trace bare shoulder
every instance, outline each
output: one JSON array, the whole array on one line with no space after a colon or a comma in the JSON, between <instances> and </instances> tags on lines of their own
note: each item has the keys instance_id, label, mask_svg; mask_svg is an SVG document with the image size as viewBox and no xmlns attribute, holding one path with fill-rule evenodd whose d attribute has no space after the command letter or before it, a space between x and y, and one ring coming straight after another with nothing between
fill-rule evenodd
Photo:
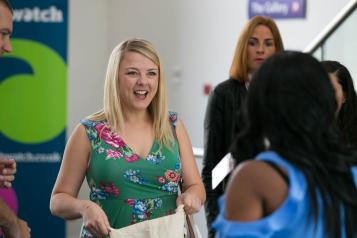
<instances>
[{"instance_id":1,"label":"bare shoulder","mask_svg":"<svg viewBox=\"0 0 357 238\"><path fill-rule=\"evenodd\" d=\"M185 143L187 142L190 146L191 145L188 133L186 129L182 120L181 119L177 119L176 124L176 133L180 144Z\"/></svg>"},{"instance_id":2,"label":"bare shoulder","mask_svg":"<svg viewBox=\"0 0 357 238\"><path fill-rule=\"evenodd\" d=\"M82 139L87 138L87 134L86 129L84 125L80 123L78 123L74 129L71 135L71 137L72 137L77 139L82 138Z\"/></svg>"},{"instance_id":3,"label":"bare shoulder","mask_svg":"<svg viewBox=\"0 0 357 238\"><path fill-rule=\"evenodd\" d=\"M258 186L259 187L263 185L269 184L270 175L269 174L270 171L268 166L264 162L260 161L253 160L249 160L240 164L236 167L232 173L228 186L228 191L232 191L228 195L235 195L235 192L238 191L237 188L244 187L248 188L250 190L254 191L259 192Z\"/></svg>"},{"instance_id":4,"label":"bare shoulder","mask_svg":"<svg viewBox=\"0 0 357 238\"><path fill-rule=\"evenodd\" d=\"M278 173L266 163L262 161L250 160L242 163L233 171L226 192L226 217L235 220L242 220L246 221L259 219L272 212L283 202L287 195L288 190L288 186Z\"/></svg>"},{"instance_id":5,"label":"bare shoulder","mask_svg":"<svg viewBox=\"0 0 357 238\"><path fill-rule=\"evenodd\" d=\"M88 138L85 126L79 123L80 124L77 124L68 140L66 148L66 150L70 149L74 147L80 149L88 150L89 151L90 146L90 142Z\"/></svg>"}]
</instances>

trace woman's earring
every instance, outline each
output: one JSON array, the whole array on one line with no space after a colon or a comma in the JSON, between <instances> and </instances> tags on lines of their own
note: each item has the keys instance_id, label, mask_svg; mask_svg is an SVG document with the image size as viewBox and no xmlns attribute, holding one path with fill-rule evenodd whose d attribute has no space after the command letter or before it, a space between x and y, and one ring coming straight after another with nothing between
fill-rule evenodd
<instances>
[{"instance_id":1,"label":"woman's earring","mask_svg":"<svg viewBox=\"0 0 357 238\"><path fill-rule=\"evenodd\" d=\"M269 139L266 137L264 137L263 140L263 142L265 150L269 150L271 145Z\"/></svg>"}]
</instances>

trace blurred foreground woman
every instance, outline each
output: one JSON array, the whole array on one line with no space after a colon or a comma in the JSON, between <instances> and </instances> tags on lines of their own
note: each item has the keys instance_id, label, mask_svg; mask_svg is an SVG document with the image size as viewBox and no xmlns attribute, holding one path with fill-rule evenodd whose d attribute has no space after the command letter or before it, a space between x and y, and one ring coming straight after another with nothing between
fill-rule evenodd
<instances>
[{"instance_id":1,"label":"blurred foreground woman","mask_svg":"<svg viewBox=\"0 0 357 238\"><path fill-rule=\"evenodd\" d=\"M250 158L237 167L231 177L225 197L220 198L220 214L214 224L219 237L283 237L296 238L306 237L323 238L357 237L357 168L356 151L348 149L335 128L337 105L334 89L327 73L319 62L309 55L296 52L285 52L277 54L266 60L254 75L250 87L244 117L247 126L237 138L231 150L232 156L240 161Z\"/></svg>"}]
</instances>

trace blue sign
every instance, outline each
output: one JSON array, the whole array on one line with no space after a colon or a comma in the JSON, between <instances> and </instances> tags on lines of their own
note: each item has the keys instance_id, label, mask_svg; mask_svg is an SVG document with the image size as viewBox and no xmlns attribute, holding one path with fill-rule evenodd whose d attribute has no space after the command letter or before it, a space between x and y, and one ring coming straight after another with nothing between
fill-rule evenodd
<instances>
[{"instance_id":1,"label":"blue sign","mask_svg":"<svg viewBox=\"0 0 357 238\"><path fill-rule=\"evenodd\" d=\"M305 0L250 0L248 5L249 11L249 19L257 15L269 16L275 19L299 18L305 18L306 6Z\"/></svg>"},{"instance_id":2,"label":"blue sign","mask_svg":"<svg viewBox=\"0 0 357 238\"><path fill-rule=\"evenodd\" d=\"M66 138L66 118L67 56L68 0L12 0L14 25L12 39L13 52L0 58L0 156L14 158L17 162L17 172L14 187L16 202L19 217L27 221L31 229L31 237L42 238L65 238L65 223L62 219L52 216L49 210L50 195L59 169Z\"/></svg>"}]
</instances>

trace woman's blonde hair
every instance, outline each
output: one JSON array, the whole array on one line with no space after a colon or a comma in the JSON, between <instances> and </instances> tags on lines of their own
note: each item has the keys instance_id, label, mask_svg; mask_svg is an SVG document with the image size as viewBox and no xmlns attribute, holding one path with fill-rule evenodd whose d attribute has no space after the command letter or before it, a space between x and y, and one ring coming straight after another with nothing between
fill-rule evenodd
<instances>
[{"instance_id":1,"label":"woman's blonde hair","mask_svg":"<svg viewBox=\"0 0 357 238\"><path fill-rule=\"evenodd\" d=\"M88 119L96 121L101 121L105 120L109 125L111 129L117 132L121 131L124 127L124 121L123 110L119 93L119 66L124 57L127 52L136 52L148 58L158 67L159 75L158 90L148 108L149 113L153 123L155 137L161 145L164 144L171 148L173 139L172 127L169 120L168 107L168 101L167 99L165 82L163 76L163 72L159 57L157 52L149 41L141 39L129 39L121 43L113 49L109 59L104 86L104 105L102 110L88 117Z\"/></svg>"},{"instance_id":2,"label":"woman's blonde hair","mask_svg":"<svg viewBox=\"0 0 357 238\"><path fill-rule=\"evenodd\" d=\"M248 64L247 60L248 56L247 47L249 39L253 33L253 32L257 26L262 25L268 27L272 33L275 46L276 52L279 52L284 50L282 39L278 28L276 24L272 18L263 16L255 16L247 22L243 30L240 35L239 39L237 43L230 71L230 77L233 79L238 80L245 83L248 79Z\"/></svg>"}]
</instances>

